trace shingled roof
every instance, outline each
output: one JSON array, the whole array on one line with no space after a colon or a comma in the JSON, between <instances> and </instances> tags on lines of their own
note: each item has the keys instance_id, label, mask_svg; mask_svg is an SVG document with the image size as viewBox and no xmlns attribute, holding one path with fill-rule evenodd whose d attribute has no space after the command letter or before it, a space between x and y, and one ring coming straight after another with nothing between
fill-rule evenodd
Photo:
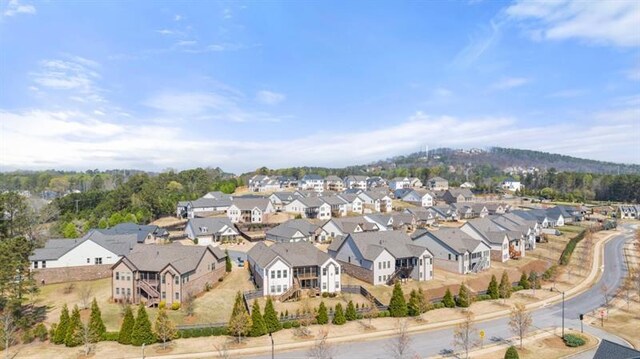
<instances>
[{"instance_id":1,"label":"shingled roof","mask_svg":"<svg viewBox=\"0 0 640 359\"><path fill-rule=\"evenodd\" d=\"M128 254L122 260L136 269L140 271L159 272L169 264L181 274L187 273L196 269L205 252L211 251L217 259L221 259L226 256L224 252L217 247L209 246L200 246L182 245L177 243L168 245L160 245L150 244L137 246Z\"/></svg>"},{"instance_id":2,"label":"shingled roof","mask_svg":"<svg viewBox=\"0 0 640 359\"><path fill-rule=\"evenodd\" d=\"M306 242L292 242L278 243L268 246L262 242L258 242L246 255L257 263L260 267L264 268L278 256L284 261L293 267L322 265L330 258L328 254L316 248L313 244Z\"/></svg>"},{"instance_id":3,"label":"shingled roof","mask_svg":"<svg viewBox=\"0 0 640 359\"><path fill-rule=\"evenodd\" d=\"M120 256L128 254L130 251L138 242L137 234L105 234L96 230L92 230L83 237L75 239L51 239L45 243L45 247L41 248L35 249L33 255L29 256L29 260L33 261L42 260L57 260L72 249L89 240Z\"/></svg>"},{"instance_id":4,"label":"shingled roof","mask_svg":"<svg viewBox=\"0 0 640 359\"><path fill-rule=\"evenodd\" d=\"M335 247L332 243L329 249L333 251L337 251L344 241L351 237L354 243L365 260L374 261L385 249L396 258L406 258L419 256L428 248L413 243L408 235L400 231L383 231L381 232L369 232L349 234L345 239L340 241Z\"/></svg>"}]
</instances>

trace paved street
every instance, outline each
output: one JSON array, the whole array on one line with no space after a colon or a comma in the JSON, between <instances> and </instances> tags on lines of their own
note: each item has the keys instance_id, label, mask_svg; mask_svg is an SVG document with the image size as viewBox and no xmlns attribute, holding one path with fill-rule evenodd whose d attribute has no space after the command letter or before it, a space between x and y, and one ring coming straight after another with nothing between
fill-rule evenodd
<instances>
[{"instance_id":1,"label":"paved street","mask_svg":"<svg viewBox=\"0 0 640 359\"><path fill-rule=\"evenodd\" d=\"M598 283L585 292L565 302L565 327L580 330L579 313L589 313L604 304L604 297L601 292L601 288L606 285L610 294L615 293L626 273L622 249L625 242L632 239L632 225L625 225L623 233L610 240L605 246L604 273ZM423 332L412 335L412 348L423 357L447 353L453 350L451 342L453 328ZM335 345L336 351L336 358L385 358L389 356L385 351L385 346L389 339L376 339L374 340ZM558 303L545 308L533 311L534 330L540 328L560 327L562 323L562 304ZM486 342L499 341L512 336L508 327L508 318L500 318L477 323L478 329L483 329L486 333ZM616 342L625 342L616 336L607 333L594 327L585 326L585 332ZM276 353L276 358L306 358L306 350L299 350L280 353ZM588 352L577 358L588 358L592 357L592 352ZM270 354L251 358L270 358Z\"/></svg>"}]
</instances>

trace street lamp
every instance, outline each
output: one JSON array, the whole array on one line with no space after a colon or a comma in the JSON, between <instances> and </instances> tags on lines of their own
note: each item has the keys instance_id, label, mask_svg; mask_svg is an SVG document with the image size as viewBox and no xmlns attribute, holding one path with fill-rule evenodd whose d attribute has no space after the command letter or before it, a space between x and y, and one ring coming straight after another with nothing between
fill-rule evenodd
<instances>
[{"instance_id":1,"label":"street lamp","mask_svg":"<svg viewBox=\"0 0 640 359\"><path fill-rule=\"evenodd\" d=\"M274 342L272 334L272 332L269 332L269 336L271 341L271 344L272 348L271 355L272 353L271 358L274 359Z\"/></svg>"},{"instance_id":2,"label":"street lamp","mask_svg":"<svg viewBox=\"0 0 640 359\"><path fill-rule=\"evenodd\" d=\"M564 340L565 332L565 293L563 290L562 295L562 337Z\"/></svg>"}]
</instances>

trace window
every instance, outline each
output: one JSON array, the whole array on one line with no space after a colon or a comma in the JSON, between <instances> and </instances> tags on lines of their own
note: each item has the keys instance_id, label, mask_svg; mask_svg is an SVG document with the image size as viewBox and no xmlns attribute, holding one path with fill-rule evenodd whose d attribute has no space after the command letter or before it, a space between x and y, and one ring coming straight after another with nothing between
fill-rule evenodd
<instances>
[{"instance_id":1,"label":"window","mask_svg":"<svg viewBox=\"0 0 640 359\"><path fill-rule=\"evenodd\" d=\"M161 294L161 297L163 300L166 299L166 293L164 290Z\"/></svg>"},{"instance_id":2,"label":"window","mask_svg":"<svg viewBox=\"0 0 640 359\"><path fill-rule=\"evenodd\" d=\"M380 265L378 265L379 269L382 269L382 262L377 263Z\"/></svg>"},{"instance_id":3,"label":"window","mask_svg":"<svg viewBox=\"0 0 640 359\"><path fill-rule=\"evenodd\" d=\"M327 289L327 285L324 281L322 284L322 289L325 290Z\"/></svg>"},{"instance_id":4,"label":"window","mask_svg":"<svg viewBox=\"0 0 640 359\"><path fill-rule=\"evenodd\" d=\"M120 293L120 288L116 287L116 295L119 295Z\"/></svg>"},{"instance_id":5,"label":"window","mask_svg":"<svg viewBox=\"0 0 640 359\"><path fill-rule=\"evenodd\" d=\"M180 280L179 276L176 275L174 278L176 279L174 281L176 285L179 285L180 284L179 280Z\"/></svg>"},{"instance_id":6,"label":"window","mask_svg":"<svg viewBox=\"0 0 640 359\"><path fill-rule=\"evenodd\" d=\"M277 292L280 293L282 289L281 285L277 285Z\"/></svg>"},{"instance_id":7,"label":"window","mask_svg":"<svg viewBox=\"0 0 640 359\"><path fill-rule=\"evenodd\" d=\"M86 263L89 264L90 264L90 258L87 258Z\"/></svg>"},{"instance_id":8,"label":"window","mask_svg":"<svg viewBox=\"0 0 640 359\"><path fill-rule=\"evenodd\" d=\"M270 289L270 293L275 293L275 285L271 285Z\"/></svg>"},{"instance_id":9,"label":"window","mask_svg":"<svg viewBox=\"0 0 640 359\"><path fill-rule=\"evenodd\" d=\"M459 257L457 254L455 257L456 262L457 260L458 262Z\"/></svg>"},{"instance_id":10,"label":"window","mask_svg":"<svg viewBox=\"0 0 640 359\"><path fill-rule=\"evenodd\" d=\"M339 281L335 281L335 288L338 288L339 286Z\"/></svg>"},{"instance_id":11,"label":"window","mask_svg":"<svg viewBox=\"0 0 640 359\"><path fill-rule=\"evenodd\" d=\"M286 284L284 285L283 286L283 291L286 292L288 287Z\"/></svg>"},{"instance_id":12,"label":"window","mask_svg":"<svg viewBox=\"0 0 640 359\"><path fill-rule=\"evenodd\" d=\"M115 274L115 279L117 280L121 279L120 278L119 274L121 273L117 272Z\"/></svg>"},{"instance_id":13,"label":"window","mask_svg":"<svg viewBox=\"0 0 640 359\"><path fill-rule=\"evenodd\" d=\"M323 276L326 276L327 274L327 268L323 268L322 273Z\"/></svg>"},{"instance_id":14,"label":"window","mask_svg":"<svg viewBox=\"0 0 640 359\"><path fill-rule=\"evenodd\" d=\"M387 261L387 268L391 268L390 264L392 263L389 261Z\"/></svg>"},{"instance_id":15,"label":"window","mask_svg":"<svg viewBox=\"0 0 640 359\"><path fill-rule=\"evenodd\" d=\"M270 270L271 276L270 275L271 279L275 279L275 272L273 269L271 272Z\"/></svg>"},{"instance_id":16,"label":"window","mask_svg":"<svg viewBox=\"0 0 640 359\"><path fill-rule=\"evenodd\" d=\"M38 263L39 262L35 261L33 263L34 268L37 269L38 267Z\"/></svg>"},{"instance_id":17,"label":"window","mask_svg":"<svg viewBox=\"0 0 640 359\"><path fill-rule=\"evenodd\" d=\"M94 258L94 264L97 265L101 265L102 263L102 258L100 257L98 258Z\"/></svg>"},{"instance_id":18,"label":"window","mask_svg":"<svg viewBox=\"0 0 640 359\"><path fill-rule=\"evenodd\" d=\"M281 270L278 270L277 273L277 278L281 278Z\"/></svg>"},{"instance_id":19,"label":"window","mask_svg":"<svg viewBox=\"0 0 640 359\"><path fill-rule=\"evenodd\" d=\"M382 282L382 276L379 276L378 281L381 282Z\"/></svg>"},{"instance_id":20,"label":"window","mask_svg":"<svg viewBox=\"0 0 640 359\"><path fill-rule=\"evenodd\" d=\"M283 278L287 278L288 274L288 270L283 270Z\"/></svg>"},{"instance_id":21,"label":"window","mask_svg":"<svg viewBox=\"0 0 640 359\"><path fill-rule=\"evenodd\" d=\"M127 288L127 296L131 296L131 288Z\"/></svg>"},{"instance_id":22,"label":"window","mask_svg":"<svg viewBox=\"0 0 640 359\"><path fill-rule=\"evenodd\" d=\"M41 267L44 268L46 268L46 261L42 261L41 263Z\"/></svg>"},{"instance_id":23,"label":"window","mask_svg":"<svg viewBox=\"0 0 640 359\"><path fill-rule=\"evenodd\" d=\"M179 292L175 292L175 300L179 300L180 299L180 295Z\"/></svg>"},{"instance_id":24,"label":"window","mask_svg":"<svg viewBox=\"0 0 640 359\"><path fill-rule=\"evenodd\" d=\"M166 283L166 275L163 275L161 278L161 283L164 284Z\"/></svg>"},{"instance_id":25,"label":"window","mask_svg":"<svg viewBox=\"0 0 640 359\"><path fill-rule=\"evenodd\" d=\"M340 274L340 269L339 267L335 267L335 274L338 275Z\"/></svg>"},{"instance_id":26,"label":"window","mask_svg":"<svg viewBox=\"0 0 640 359\"><path fill-rule=\"evenodd\" d=\"M126 280L129 281L131 280L130 274L132 273L128 272L127 271L127 276Z\"/></svg>"}]
</instances>

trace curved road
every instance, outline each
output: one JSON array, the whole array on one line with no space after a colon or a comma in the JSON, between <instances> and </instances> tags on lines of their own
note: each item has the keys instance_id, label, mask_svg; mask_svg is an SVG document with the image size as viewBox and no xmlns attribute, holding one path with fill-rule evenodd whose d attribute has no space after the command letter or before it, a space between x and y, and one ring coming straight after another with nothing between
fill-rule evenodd
<instances>
[{"instance_id":1,"label":"curved road","mask_svg":"<svg viewBox=\"0 0 640 359\"><path fill-rule=\"evenodd\" d=\"M605 245L604 270L602 277L594 286L583 293L565 301L565 328L580 329L580 322L578 318L580 313L588 314L602 306L604 302L604 297L600 288L606 285L608 293L612 295L616 292L626 274L627 270L623 254L623 245L632 238L633 226L628 224L623 226L623 232L612 239ZM422 357L426 357L449 353L453 351L451 340L453 336L453 328L446 328L412 334L411 348ZM342 343L334 345L336 352L335 358L385 358L389 356L385 351L385 346L389 339L373 339L375 340L354 342L346 344ZM532 311L533 321L533 330L540 328L561 327L562 319L562 304L559 303ZM500 341L513 336L509 330L507 317L476 323L476 328L485 330L487 342ZM620 338L591 326L584 326L585 331L601 338L628 345ZM276 358L307 358L306 349L276 353ZM268 355L252 356L252 358L270 358L270 352ZM579 357L591 358L590 351Z\"/></svg>"}]
</instances>

